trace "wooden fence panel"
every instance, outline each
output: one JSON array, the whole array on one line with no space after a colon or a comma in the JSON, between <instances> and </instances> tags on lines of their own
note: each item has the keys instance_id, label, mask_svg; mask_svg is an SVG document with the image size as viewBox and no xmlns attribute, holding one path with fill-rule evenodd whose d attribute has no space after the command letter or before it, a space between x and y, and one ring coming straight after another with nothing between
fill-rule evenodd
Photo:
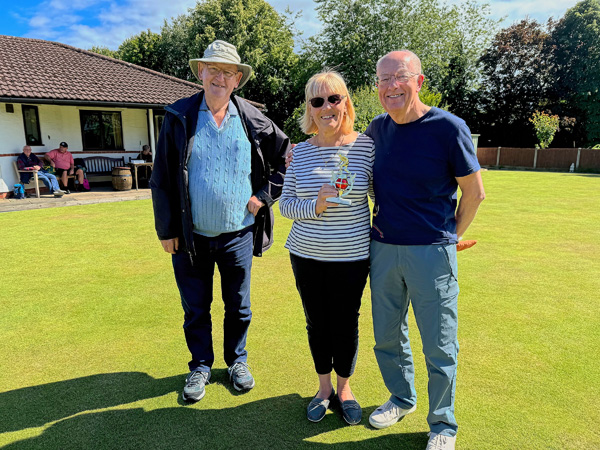
<instances>
[{"instance_id":1,"label":"wooden fence panel","mask_svg":"<svg viewBox=\"0 0 600 450\"><path fill-rule=\"evenodd\" d=\"M579 169L600 169L600 149L582 149L581 152Z\"/></svg>"},{"instance_id":2,"label":"wooden fence panel","mask_svg":"<svg viewBox=\"0 0 600 450\"><path fill-rule=\"evenodd\" d=\"M499 164L500 166L519 167L524 167L533 168L534 163L535 149L527 148L516 148L502 147L500 151L500 159Z\"/></svg>"},{"instance_id":3,"label":"wooden fence panel","mask_svg":"<svg viewBox=\"0 0 600 450\"><path fill-rule=\"evenodd\" d=\"M559 169L569 171L571 164L576 163L578 150L577 148L551 148L549 149L538 149L537 154L536 169ZM533 169L536 148L522 148L500 147L500 154L499 165L505 168L528 168ZM578 168L582 170L600 170L600 150L585 149L581 149L580 160ZM494 167L498 164L498 147L478 147L477 152L478 160L481 166Z\"/></svg>"},{"instance_id":4,"label":"wooden fence panel","mask_svg":"<svg viewBox=\"0 0 600 450\"><path fill-rule=\"evenodd\" d=\"M495 166L497 159L497 147L488 148L482 147L477 148L477 155L480 166Z\"/></svg>"},{"instance_id":5,"label":"wooden fence panel","mask_svg":"<svg viewBox=\"0 0 600 450\"><path fill-rule=\"evenodd\" d=\"M578 149L574 148L561 149L557 148L549 148L547 149L542 149L538 150L537 164L537 168L544 169L542 168L555 169L569 169L572 163L576 163Z\"/></svg>"}]
</instances>

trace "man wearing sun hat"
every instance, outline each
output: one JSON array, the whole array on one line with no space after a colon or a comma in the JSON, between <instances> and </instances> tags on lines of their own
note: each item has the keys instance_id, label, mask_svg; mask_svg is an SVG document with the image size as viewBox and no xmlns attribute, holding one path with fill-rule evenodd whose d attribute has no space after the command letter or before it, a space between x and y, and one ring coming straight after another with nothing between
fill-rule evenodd
<instances>
[{"instance_id":1,"label":"man wearing sun hat","mask_svg":"<svg viewBox=\"0 0 600 450\"><path fill-rule=\"evenodd\" d=\"M253 256L261 256L273 243L273 213L271 207L281 194L285 169L285 156L290 146L289 140L277 126L257 109L233 93L247 83L253 68L242 63L235 46L219 39L207 46L203 58L189 60L190 68L203 87L203 91L168 106L158 142L151 181L156 231L164 250L172 255L172 261L184 311L184 334L192 358L182 395L184 400L197 401L204 396L214 360L210 309L212 300L214 267L216 263L221 277L221 292L225 307L224 326L224 356L231 382L237 391L246 391L254 387L255 382L247 364L246 337L251 318L250 299L250 274Z\"/></svg>"}]
</instances>

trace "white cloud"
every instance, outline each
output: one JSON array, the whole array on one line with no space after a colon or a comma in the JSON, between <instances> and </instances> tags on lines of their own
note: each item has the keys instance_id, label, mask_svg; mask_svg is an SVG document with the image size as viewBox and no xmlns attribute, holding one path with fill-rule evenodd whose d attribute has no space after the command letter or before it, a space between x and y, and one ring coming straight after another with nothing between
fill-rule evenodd
<instances>
[{"instance_id":1,"label":"white cloud","mask_svg":"<svg viewBox=\"0 0 600 450\"><path fill-rule=\"evenodd\" d=\"M34 28L39 28L46 27L48 26L50 22L50 18L48 16L42 15L36 15L29 21L29 25Z\"/></svg>"},{"instance_id":2,"label":"white cloud","mask_svg":"<svg viewBox=\"0 0 600 450\"><path fill-rule=\"evenodd\" d=\"M167 1L145 0L121 0L117 1L103 0L51 0L40 3L37 8L37 12L29 21L30 29L25 36L30 37L54 40L81 48L87 49L93 46L102 46L115 49L127 38L147 29L159 32L165 20L183 13L196 4L196 0L171 0ZM96 12L94 17L89 17L90 12L89 7Z\"/></svg>"},{"instance_id":3,"label":"white cloud","mask_svg":"<svg viewBox=\"0 0 600 450\"><path fill-rule=\"evenodd\" d=\"M48 7L51 9L60 11L69 10L82 10L90 7L94 5L99 3L106 2L106 0L50 0L48 3Z\"/></svg>"}]
</instances>

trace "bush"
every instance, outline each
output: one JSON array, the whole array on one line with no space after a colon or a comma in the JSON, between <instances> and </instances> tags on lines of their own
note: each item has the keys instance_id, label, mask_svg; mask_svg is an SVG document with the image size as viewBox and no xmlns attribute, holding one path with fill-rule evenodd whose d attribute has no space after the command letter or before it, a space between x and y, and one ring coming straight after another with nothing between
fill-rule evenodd
<instances>
[{"instance_id":1,"label":"bush","mask_svg":"<svg viewBox=\"0 0 600 450\"><path fill-rule=\"evenodd\" d=\"M283 130L290 139L291 143L299 143L304 141L310 137L302 132L300 125L300 121L304 113L305 107L304 101L301 105L295 108L291 116L286 119Z\"/></svg>"},{"instance_id":2,"label":"bush","mask_svg":"<svg viewBox=\"0 0 600 450\"><path fill-rule=\"evenodd\" d=\"M356 113L354 130L361 132L364 132L374 117L385 112L379 100L376 88L368 85L364 85L351 93Z\"/></svg>"},{"instance_id":3,"label":"bush","mask_svg":"<svg viewBox=\"0 0 600 450\"><path fill-rule=\"evenodd\" d=\"M559 125L559 117L556 115L551 115L541 112L536 111L529 120L529 121L533 123L539 143L539 148L543 149L548 147L554 138L555 133L558 131Z\"/></svg>"}]
</instances>

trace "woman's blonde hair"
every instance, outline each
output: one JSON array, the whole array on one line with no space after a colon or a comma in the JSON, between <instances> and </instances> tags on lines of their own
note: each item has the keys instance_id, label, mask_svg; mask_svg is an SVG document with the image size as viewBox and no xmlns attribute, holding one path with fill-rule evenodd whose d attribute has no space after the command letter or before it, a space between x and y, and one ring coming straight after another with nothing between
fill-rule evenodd
<instances>
[{"instance_id":1,"label":"woman's blonde hair","mask_svg":"<svg viewBox=\"0 0 600 450\"><path fill-rule=\"evenodd\" d=\"M310 112L310 99L320 95L324 90L329 90L338 94L345 96L346 106L346 111L342 121L341 130L343 134L348 134L352 132L354 128L355 112L351 98L343 78L338 72L331 70L325 70L314 75L308 80L305 89L305 110L300 122L300 127L305 134L316 134L318 130L316 125L312 119Z\"/></svg>"}]
</instances>

